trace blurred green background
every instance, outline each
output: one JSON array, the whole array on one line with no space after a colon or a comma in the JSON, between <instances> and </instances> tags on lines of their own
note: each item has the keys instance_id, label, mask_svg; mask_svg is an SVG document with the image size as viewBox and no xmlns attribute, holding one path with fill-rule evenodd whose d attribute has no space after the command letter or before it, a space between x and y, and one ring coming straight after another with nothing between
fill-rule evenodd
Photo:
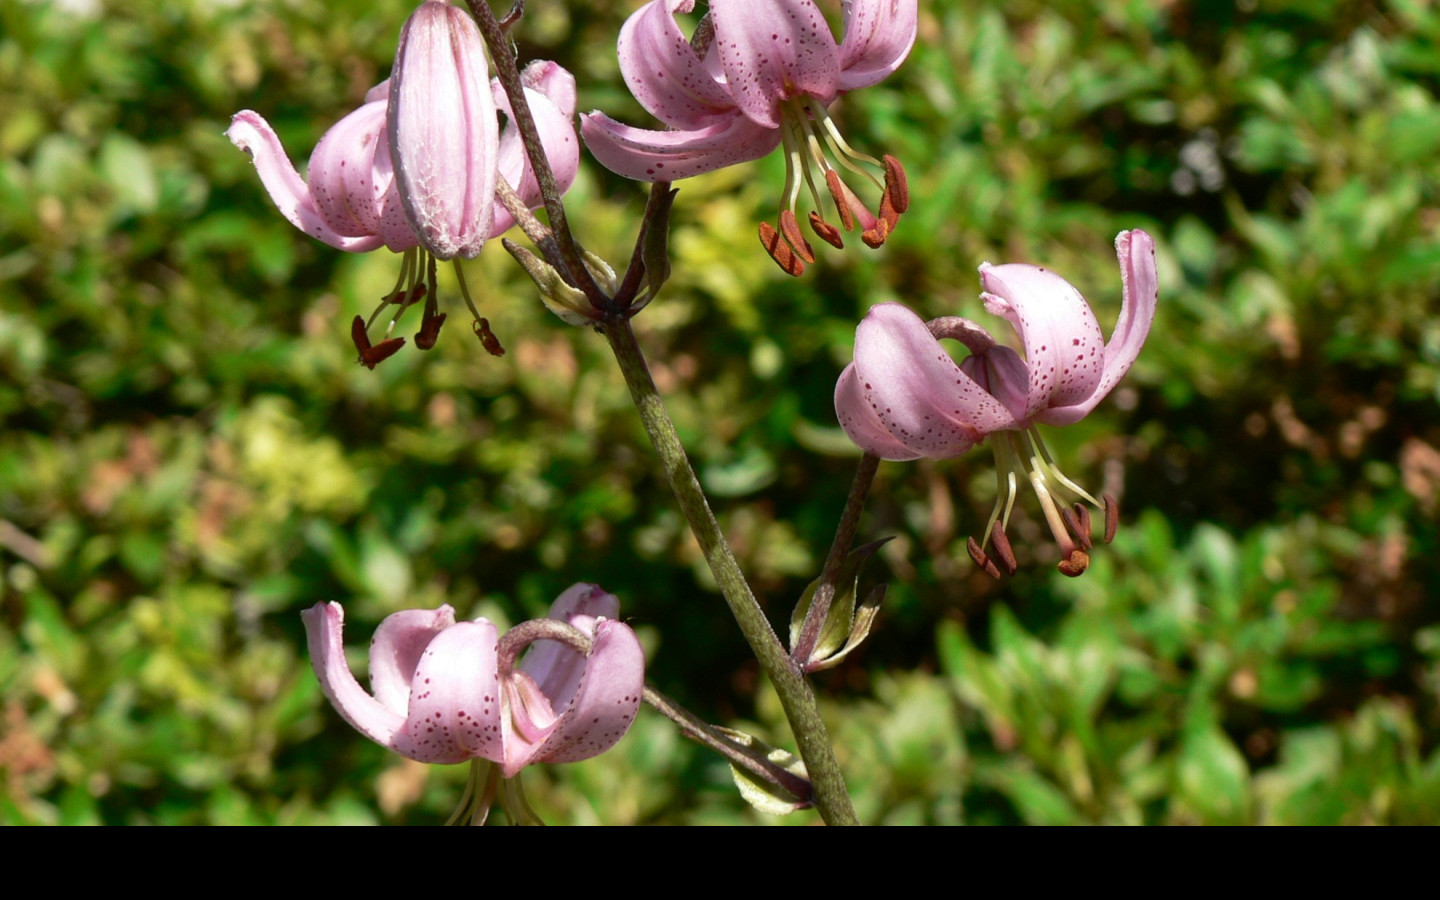
<instances>
[{"instance_id":1,"label":"blurred green background","mask_svg":"<svg viewBox=\"0 0 1440 900\"><path fill-rule=\"evenodd\" d=\"M861 578L891 588L872 640L817 683L862 819L886 823L1432 823L1440 821L1440 409L1440 9L1434 1L1252 0L1242 3L1121 0L922 1L919 44L898 75L834 107L850 142L904 161L916 202L885 249L830 251L799 280L782 275L757 244L755 223L775 216L784 170L778 157L681 183L672 238L675 279L636 325L693 459L755 588L778 623L819 568L858 457L834 422L831 395L865 309L882 300L1002 326L977 301L979 262L1033 262L1059 270L1090 298L1108 334L1119 307L1114 233L1142 226L1159 242L1161 309L1139 364L1096 415L1046 437L1070 476L1122 498L1123 528L1080 580L1062 579L1032 499L1020 502L1013 529L1022 572L998 583L975 571L964 550L995 496L990 456L882 466L861 538L895 535ZM388 71L408 0L137 4L0 0L0 823L435 823L457 803L465 768L412 765L355 734L324 701L305 654L299 611L322 600L343 601L357 673L375 623L393 610L444 603L506 623L539 614L572 581L595 581L617 594L651 654L650 680L706 717L789 743L783 722L678 517L602 337L551 318L499 246L466 269L507 356L485 356L459 311L430 354L408 348L372 372L356 365L347 324L392 287L398 257L344 255L307 238L277 215L247 158L222 136L232 112L253 107L272 122L296 161ZM725 766L647 710L615 752L583 764L530 770L526 790L549 822L771 822L739 801ZM531 0L517 36L523 58L556 58L578 75L582 107L653 125L623 87L612 47L633 2ZM587 162L568 202L582 241L615 261L626 258L645 191Z\"/></svg>"}]
</instances>

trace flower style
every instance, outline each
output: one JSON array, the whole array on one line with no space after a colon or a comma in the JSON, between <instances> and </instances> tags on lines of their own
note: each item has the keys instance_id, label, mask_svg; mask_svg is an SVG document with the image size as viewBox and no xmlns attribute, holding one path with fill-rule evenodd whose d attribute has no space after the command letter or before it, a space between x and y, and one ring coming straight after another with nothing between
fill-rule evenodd
<instances>
[{"instance_id":1,"label":"flower style","mask_svg":"<svg viewBox=\"0 0 1440 900\"><path fill-rule=\"evenodd\" d=\"M452 607L395 612L382 621L370 645L370 671L373 696L360 686L346 663L343 645L343 608L337 603L318 604L303 613L311 660L324 692L338 712L362 734L402 755L421 762L451 764L480 758L501 764L503 777L511 778L532 762L574 762L600 754L618 742L633 722L643 693L644 656L633 630L613 618L618 612L618 599L592 584L575 584L555 600L547 619L566 623L591 640L587 655L558 641L539 638L526 626L543 626L545 619L521 624L501 638L487 619L456 623ZM516 667L514 660L527 644L531 650Z\"/></svg>"},{"instance_id":2,"label":"flower style","mask_svg":"<svg viewBox=\"0 0 1440 900\"><path fill-rule=\"evenodd\" d=\"M363 363L371 367L400 348L405 339L388 337L401 313L425 297L425 315L415 342L424 349L432 347L445 316L436 310L434 260L474 258L486 239L497 236L515 224L512 215L494 199L498 178L506 178L530 209L544 203L513 121L500 134L497 110L510 110L498 81L490 81L483 41L470 17L438 0L427 0L406 20L392 78L369 90L364 103L324 134L310 158L308 183L300 177L270 125L250 109L236 114L226 134L236 146L249 153L272 200L292 224L326 244L347 252L366 252L383 246L405 255L400 280L371 318L372 324L386 305L398 306L381 343L371 347L366 322L358 316L351 330ZM579 147L572 122L575 111L575 83L571 74L553 62L535 61L521 73L526 94L561 191L569 188L578 169ZM461 292L479 321L461 273Z\"/></svg>"},{"instance_id":3,"label":"flower style","mask_svg":"<svg viewBox=\"0 0 1440 900\"><path fill-rule=\"evenodd\" d=\"M681 179L765 156L783 144L788 172L778 229L766 222L759 225L761 241L782 270L798 276L816 257L798 227L795 210L802 179L815 202L808 220L816 235L834 247L843 247L840 229L823 218L817 179L826 185L845 231L859 225L864 242L873 248L883 244L909 204L904 169L892 155L880 161L852 149L841 136L826 108L841 94L878 83L898 68L915 42L918 0L848 0L844 5L844 39L838 45L814 0L711 0L709 14L692 42L684 39L674 15L692 11L695 0L653 0L631 16L622 29L618 46L622 74L638 102L670 128L662 132L629 127L597 111L582 117L582 132L590 150L600 162L622 176L649 182ZM878 214L871 214L841 177L826 151L840 167L871 182L882 194Z\"/></svg>"},{"instance_id":4,"label":"flower style","mask_svg":"<svg viewBox=\"0 0 1440 900\"><path fill-rule=\"evenodd\" d=\"M1021 264L979 267L986 310L1009 320L1025 349L1025 356L996 343L981 326L954 316L926 322L901 305L885 303L872 308L857 329L854 362L843 371L834 394L837 416L846 433L862 450L885 459L953 458L990 436L996 453L999 495L981 543L970 539L971 557L994 576L999 574L983 549L992 540L1001 562L1013 573L1016 564L1005 534L1019 476L1031 481L1062 554L1060 572L1079 576L1088 566L1091 542L1087 502L1106 512L1105 541L1113 539L1119 508L1108 495L1102 505L1058 470L1034 426L1074 424L1088 414L1130 370L1149 332L1159 298L1153 240L1144 230L1122 232L1115 241L1123 280L1120 319L1107 344L1093 312L1079 292L1065 279L1043 268ZM966 345L972 354L957 366L938 339L953 338Z\"/></svg>"}]
</instances>

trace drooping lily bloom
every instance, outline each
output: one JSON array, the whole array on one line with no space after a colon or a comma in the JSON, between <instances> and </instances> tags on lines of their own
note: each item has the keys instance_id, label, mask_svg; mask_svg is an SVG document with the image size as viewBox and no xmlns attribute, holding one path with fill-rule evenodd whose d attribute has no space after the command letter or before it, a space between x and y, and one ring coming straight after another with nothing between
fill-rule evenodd
<instances>
[{"instance_id":1,"label":"drooping lily bloom","mask_svg":"<svg viewBox=\"0 0 1440 900\"><path fill-rule=\"evenodd\" d=\"M841 94L878 83L898 68L914 44L917 27L917 0L849 0L844 5L844 38L838 45L814 0L711 0L709 15L693 40L686 41L674 16L692 11L695 0L653 0L631 16L622 29L618 47L622 74L638 102L670 128L662 132L628 127L597 111L582 117L582 133L592 154L605 166L626 177L649 182L680 179L762 157L783 145L788 168L778 230L767 222L760 225L761 242L782 269L796 276L816 257L797 225L796 206L803 181L815 202L808 220L816 235L837 248L844 246L839 228L824 218L818 183L824 182L845 231L857 226L870 247L882 245L909 204L904 169L892 155L880 161L850 148L826 110ZM870 182L882 194L877 214L872 214L841 177L841 170Z\"/></svg>"},{"instance_id":2,"label":"drooping lily bloom","mask_svg":"<svg viewBox=\"0 0 1440 900\"><path fill-rule=\"evenodd\" d=\"M397 612L382 621L370 645L371 695L360 686L347 665L343 645L343 608L337 603L318 604L303 613L312 664L325 693L338 712L362 734L408 758L422 762L451 764L479 758L498 763L507 779L534 762L576 762L603 753L623 737L635 717L643 693L644 656L633 630L613 618L618 612L618 599L592 584L574 584L552 604L548 618L567 623L592 640L588 656L554 640L536 640L517 666L509 666L519 648L507 645L487 619L456 623L452 607Z\"/></svg>"},{"instance_id":3,"label":"drooping lily bloom","mask_svg":"<svg viewBox=\"0 0 1440 900\"><path fill-rule=\"evenodd\" d=\"M1035 426L1072 424L1087 415L1130 370L1149 332L1159 298L1153 240L1145 231L1124 231L1115 240L1122 278L1122 302L1118 324L1107 344L1091 308L1073 285L1047 269L1025 264L981 265L982 298L988 310L1009 320L1025 349L1025 356L999 344L979 325L954 316L926 322L898 303L874 306L857 329L854 362L843 371L834 394L837 416L848 436L865 451L885 459L953 458L989 437L996 452L999 496L981 541L970 540L972 558L993 574L998 574L983 549L992 540L1001 562L1013 573L1015 561L1005 533L1019 477L1030 481L1062 552L1061 572L1080 575L1088 565L1091 542L1088 503L1106 512L1105 540L1113 538L1119 511L1111 497L1102 504L1058 471ZM972 354L957 366L938 341L947 337L965 344Z\"/></svg>"},{"instance_id":4,"label":"drooping lily bloom","mask_svg":"<svg viewBox=\"0 0 1440 900\"><path fill-rule=\"evenodd\" d=\"M389 336L401 313L424 298L424 318L415 342L424 349L432 347L446 315L438 313L434 287L434 260L473 257L485 240L513 227L514 218L495 198L497 175L507 180L531 209L543 203L513 120L500 135L497 109L510 110L498 81L489 81L484 46L472 21L460 10L432 0L421 5L406 23L393 77L367 92L364 104L325 133L310 159L308 185L290 162L275 132L263 118L249 109L236 114L226 136L251 156L272 199L291 224L337 249L362 253L383 246L405 255L399 280L370 321L375 322L387 304L397 308L384 327L385 339L371 347L368 324L358 316L351 330L362 362L371 367L403 346L404 338ZM528 101L561 191L569 188L578 169L579 146L574 129L575 87L573 76L554 62L534 61L521 73ZM459 284L473 310L462 273Z\"/></svg>"}]
</instances>

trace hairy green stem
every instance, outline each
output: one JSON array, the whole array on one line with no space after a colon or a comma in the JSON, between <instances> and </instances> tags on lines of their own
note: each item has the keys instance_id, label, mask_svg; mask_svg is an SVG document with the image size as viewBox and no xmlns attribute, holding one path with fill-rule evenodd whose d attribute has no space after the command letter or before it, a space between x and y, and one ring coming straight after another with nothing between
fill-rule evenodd
<instances>
[{"instance_id":1,"label":"hairy green stem","mask_svg":"<svg viewBox=\"0 0 1440 900\"><path fill-rule=\"evenodd\" d=\"M777 692L813 786L816 809L827 824L859 824L813 692L798 665L791 660L755 598L719 527L653 380L628 319L621 316L607 317L603 328L622 371L645 428L681 508L732 613L762 667Z\"/></svg>"}]
</instances>

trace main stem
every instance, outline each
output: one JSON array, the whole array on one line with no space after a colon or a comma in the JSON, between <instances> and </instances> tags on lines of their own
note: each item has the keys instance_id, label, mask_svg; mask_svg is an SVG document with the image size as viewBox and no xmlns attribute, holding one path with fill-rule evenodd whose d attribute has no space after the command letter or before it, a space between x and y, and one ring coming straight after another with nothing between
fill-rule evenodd
<instances>
[{"instance_id":1,"label":"main stem","mask_svg":"<svg viewBox=\"0 0 1440 900\"><path fill-rule=\"evenodd\" d=\"M798 666L790 659L755 598L717 523L648 369L627 317L613 316L605 321L604 330L619 364L648 435L684 514L730 609L761 666L775 687L813 786L816 809L827 824L859 824L811 687Z\"/></svg>"}]
</instances>

